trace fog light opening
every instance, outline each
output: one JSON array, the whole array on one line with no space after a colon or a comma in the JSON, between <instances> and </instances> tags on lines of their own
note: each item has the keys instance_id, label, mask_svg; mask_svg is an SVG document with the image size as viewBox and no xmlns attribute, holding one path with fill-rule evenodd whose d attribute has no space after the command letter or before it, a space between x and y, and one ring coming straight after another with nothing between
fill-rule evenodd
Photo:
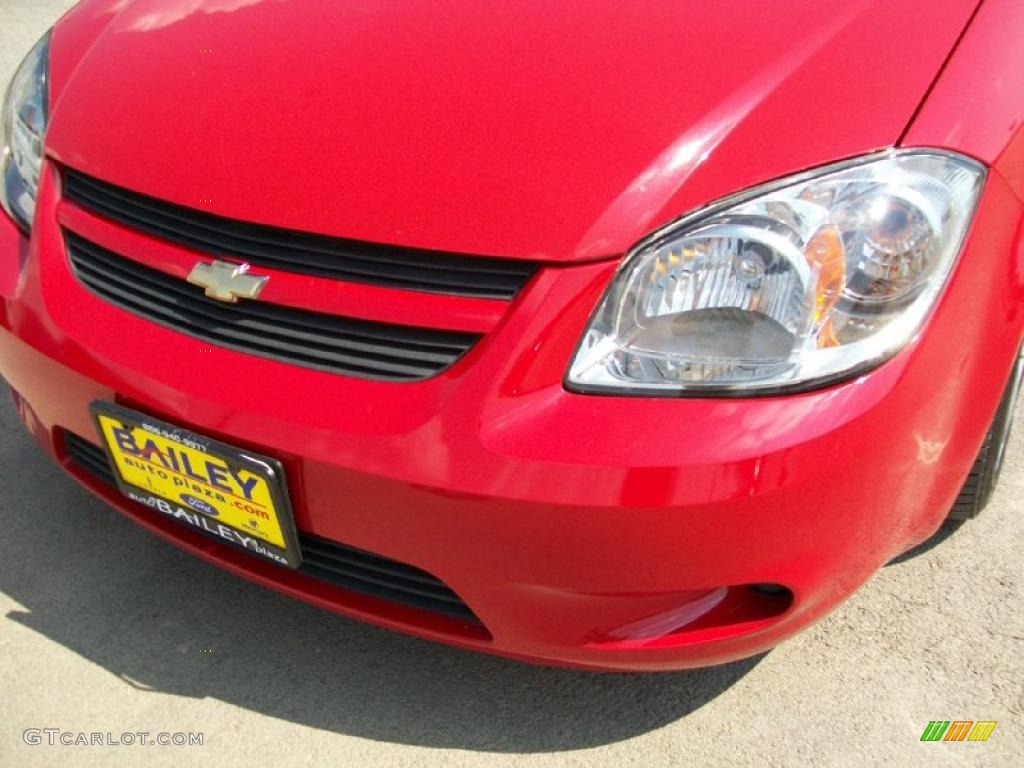
<instances>
[{"instance_id":1,"label":"fog light opening","mask_svg":"<svg viewBox=\"0 0 1024 768\"><path fill-rule=\"evenodd\" d=\"M784 586L779 584L769 583L757 583L751 585L751 589L763 595L776 598L792 598L791 590Z\"/></svg>"}]
</instances>

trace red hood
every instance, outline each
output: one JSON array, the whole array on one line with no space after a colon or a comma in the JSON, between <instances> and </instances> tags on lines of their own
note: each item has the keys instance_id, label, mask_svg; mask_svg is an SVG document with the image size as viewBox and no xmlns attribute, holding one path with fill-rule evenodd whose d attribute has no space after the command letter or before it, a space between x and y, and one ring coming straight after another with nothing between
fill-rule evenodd
<instances>
[{"instance_id":1,"label":"red hood","mask_svg":"<svg viewBox=\"0 0 1024 768\"><path fill-rule=\"evenodd\" d=\"M975 8L976 0L931 0L926 9L916 0L698 0L481 3L477 0L384 1L289 0L88 0L58 26L52 47L58 89L48 139L49 152L62 161L122 186L231 217L352 238L481 254L556 260L585 259L621 253L653 228L708 200L799 169L896 143ZM96 18L116 12L102 28Z\"/></svg>"}]
</instances>

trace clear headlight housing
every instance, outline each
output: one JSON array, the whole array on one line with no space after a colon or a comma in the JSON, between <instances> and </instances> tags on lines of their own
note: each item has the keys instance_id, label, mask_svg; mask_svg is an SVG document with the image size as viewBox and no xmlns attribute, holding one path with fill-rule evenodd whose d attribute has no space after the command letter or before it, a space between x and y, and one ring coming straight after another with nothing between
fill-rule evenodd
<instances>
[{"instance_id":1,"label":"clear headlight housing","mask_svg":"<svg viewBox=\"0 0 1024 768\"><path fill-rule=\"evenodd\" d=\"M0 202L11 217L26 231L31 227L43 155L43 139L48 117L48 53L50 36L48 32L31 50L16 72L4 98L0 115L0 172L2 176L0 187Z\"/></svg>"},{"instance_id":2,"label":"clear headlight housing","mask_svg":"<svg viewBox=\"0 0 1024 768\"><path fill-rule=\"evenodd\" d=\"M885 360L909 342L922 325L949 276L973 214L985 174L983 166L968 158L935 150L909 150L864 158L767 185L682 218L637 246L624 261L585 332L567 376L567 388L585 392L743 395L805 389L851 376Z\"/></svg>"}]
</instances>

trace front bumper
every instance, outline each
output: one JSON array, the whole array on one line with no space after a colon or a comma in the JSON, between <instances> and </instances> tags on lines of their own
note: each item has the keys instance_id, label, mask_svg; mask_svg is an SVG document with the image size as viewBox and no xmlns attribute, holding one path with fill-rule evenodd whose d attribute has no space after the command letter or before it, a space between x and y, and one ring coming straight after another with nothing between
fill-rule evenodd
<instances>
[{"instance_id":1,"label":"front bumper","mask_svg":"<svg viewBox=\"0 0 1024 768\"><path fill-rule=\"evenodd\" d=\"M1021 205L997 175L991 175L968 245L926 332L896 358L852 382L790 397L679 400L583 396L565 392L560 382L573 347L615 264L605 262L541 271L473 352L439 377L416 383L381 383L317 372L215 348L128 314L86 292L69 270L61 233L57 173L49 164L45 170L31 242L0 216L0 370L20 397L21 413L39 442L84 484L137 521L207 560L309 602L395 629L484 651L549 663L610 669L676 669L724 662L763 651L824 615L892 557L928 537L945 518L992 418L1021 336L1021 275L1016 238ZM61 436L67 431L97 442L87 407L96 399L118 402L212 437L280 458L286 468L299 530L418 567L449 584L479 618L480 624L459 621L335 587L255 559L124 500L70 461ZM784 585L782 597L751 589L754 584Z\"/></svg>"}]
</instances>

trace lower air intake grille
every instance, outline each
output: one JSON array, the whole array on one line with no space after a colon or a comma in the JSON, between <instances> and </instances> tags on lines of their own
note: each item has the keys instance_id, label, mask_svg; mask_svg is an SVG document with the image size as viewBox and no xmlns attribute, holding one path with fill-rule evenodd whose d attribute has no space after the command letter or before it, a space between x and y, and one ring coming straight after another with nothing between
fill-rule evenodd
<instances>
[{"instance_id":1,"label":"lower air intake grille","mask_svg":"<svg viewBox=\"0 0 1024 768\"><path fill-rule=\"evenodd\" d=\"M480 623L478 619L465 603L441 580L415 567L332 541L300 532L300 543L304 560L298 572L350 591L359 593L422 610L442 614L473 623ZM68 456L77 467L105 484L116 486L115 479L104 450L74 434L64 431L64 443Z\"/></svg>"},{"instance_id":2,"label":"lower air intake grille","mask_svg":"<svg viewBox=\"0 0 1024 768\"><path fill-rule=\"evenodd\" d=\"M206 297L198 287L125 258L68 232L66 240L70 262L79 280L100 298L156 323L222 347L332 373L386 381L411 381L429 378L452 366L480 337L466 333L409 327L340 317L261 302L221 303Z\"/></svg>"},{"instance_id":3,"label":"lower air intake grille","mask_svg":"<svg viewBox=\"0 0 1024 768\"><path fill-rule=\"evenodd\" d=\"M116 481L105 452L100 448L70 432L64 432L64 442L67 453L75 464L97 479L111 486L116 486Z\"/></svg>"},{"instance_id":4,"label":"lower air intake grille","mask_svg":"<svg viewBox=\"0 0 1024 768\"><path fill-rule=\"evenodd\" d=\"M477 622L477 618L455 593L440 580L423 571L411 566L308 534L300 534L303 562L300 571L343 588L428 611L447 614L457 618Z\"/></svg>"}]
</instances>

